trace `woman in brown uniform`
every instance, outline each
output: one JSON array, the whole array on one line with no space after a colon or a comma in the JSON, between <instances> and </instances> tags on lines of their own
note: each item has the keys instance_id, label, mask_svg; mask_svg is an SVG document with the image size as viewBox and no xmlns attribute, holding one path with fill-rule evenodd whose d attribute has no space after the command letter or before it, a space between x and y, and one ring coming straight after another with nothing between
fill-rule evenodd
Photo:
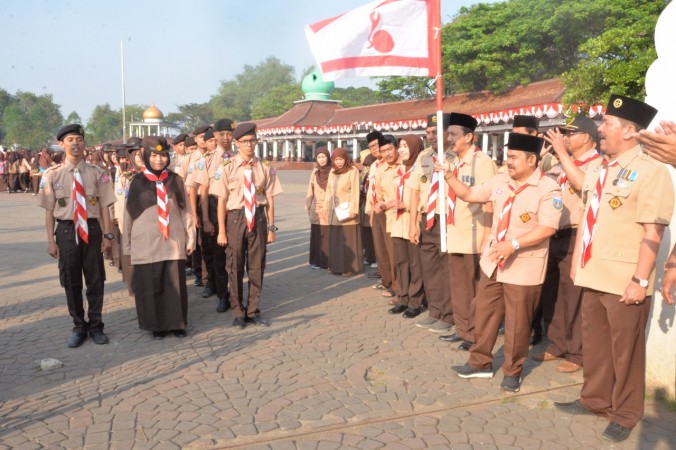
<instances>
[{"instance_id":1,"label":"woman in brown uniform","mask_svg":"<svg viewBox=\"0 0 676 450\"><path fill-rule=\"evenodd\" d=\"M185 255L190 255L194 247L194 229L192 217L187 206L184 186L181 177L167 170L170 162L169 147L164 137L148 136L143 139L142 157L145 164L145 170L133 178L130 185L124 220L124 243L125 253L130 254L134 270L132 279L140 329L152 331L155 339L163 339L167 331L172 331L176 337L185 337L187 321L187 292L185 274Z\"/></svg>"},{"instance_id":2,"label":"woman in brown uniform","mask_svg":"<svg viewBox=\"0 0 676 450\"><path fill-rule=\"evenodd\" d=\"M362 256L362 249L358 218L359 208L359 172L345 148L338 148L333 152L332 163L332 169L328 178L326 195L324 201L324 208L327 212L329 225L329 272L349 276L361 271L363 267Z\"/></svg>"},{"instance_id":3,"label":"woman in brown uniform","mask_svg":"<svg viewBox=\"0 0 676 450\"><path fill-rule=\"evenodd\" d=\"M306 199L306 208L311 222L310 249L309 261L312 269L327 269L329 266L328 256L329 252L329 234L328 215L324 205L325 196L329 175L332 169L331 164L330 155L326 147L319 147L316 153L317 168L312 173L308 188Z\"/></svg>"}]
</instances>

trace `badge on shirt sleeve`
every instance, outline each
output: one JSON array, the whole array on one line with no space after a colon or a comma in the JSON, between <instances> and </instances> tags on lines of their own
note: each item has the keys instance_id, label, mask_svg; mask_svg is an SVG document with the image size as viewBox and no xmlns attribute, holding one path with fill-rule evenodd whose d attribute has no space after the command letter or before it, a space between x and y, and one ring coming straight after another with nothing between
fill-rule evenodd
<instances>
[{"instance_id":1,"label":"badge on shirt sleeve","mask_svg":"<svg viewBox=\"0 0 676 450\"><path fill-rule=\"evenodd\" d=\"M574 195L577 192L576 189L572 186L569 187L569 192Z\"/></svg>"},{"instance_id":2,"label":"badge on shirt sleeve","mask_svg":"<svg viewBox=\"0 0 676 450\"><path fill-rule=\"evenodd\" d=\"M520 219L525 223L529 221L530 219L530 214L528 212L524 212L524 213L520 215Z\"/></svg>"},{"instance_id":3,"label":"badge on shirt sleeve","mask_svg":"<svg viewBox=\"0 0 676 450\"><path fill-rule=\"evenodd\" d=\"M44 178L41 180L40 187L41 190L45 188L46 186L46 181Z\"/></svg>"},{"instance_id":4,"label":"badge on shirt sleeve","mask_svg":"<svg viewBox=\"0 0 676 450\"><path fill-rule=\"evenodd\" d=\"M89 199L89 203L93 206L96 206L97 202L97 198L96 197L92 197Z\"/></svg>"},{"instance_id":5,"label":"badge on shirt sleeve","mask_svg":"<svg viewBox=\"0 0 676 450\"><path fill-rule=\"evenodd\" d=\"M553 200L553 205L555 209L562 209L563 205L562 198L560 197L555 197Z\"/></svg>"},{"instance_id":6,"label":"badge on shirt sleeve","mask_svg":"<svg viewBox=\"0 0 676 450\"><path fill-rule=\"evenodd\" d=\"M427 177L424 175L423 174L420 178L420 182L422 183L426 183L427 181Z\"/></svg>"},{"instance_id":7,"label":"badge on shirt sleeve","mask_svg":"<svg viewBox=\"0 0 676 450\"><path fill-rule=\"evenodd\" d=\"M54 189L61 189L62 187L60 182L56 181L54 184Z\"/></svg>"},{"instance_id":8,"label":"badge on shirt sleeve","mask_svg":"<svg viewBox=\"0 0 676 450\"><path fill-rule=\"evenodd\" d=\"M58 205L61 207L65 207L66 203L64 198L59 198L57 201Z\"/></svg>"},{"instance_id":9,"label":"badge on shirt sleeve","mask_svg":"<svg viewBox=\"0 0 676 450\"><path fill-rule=\"evenodd\" d=\"M220 180L222 176L222 173L221 168L219 168L216 173L214 177L215 180Z\"/></svg>"},{"instance_id":10,"label":"badge on shirt sleeve","mask_svg":"<svg viewBox=\"0 0 676 450\"><path fill-rule=\"evenodd\" d=\"M120 196L123 194L123 189L120 187L118 187L117 191L117 195Z\"/></svg>"},{"instance_id":11,"label":"badge on shirt sleeve","mask_svg":"<svg viewBox=\"0 0 676 450\"><path fill-rule=\"evenodd\" d=\"M188 174L192 174L193 172L193 167L191 166L188 170Z\"/></svg>"},{"instance_id":12,"label":"badge on shirt sleeve","mask_svg":"<svg viewBox=\"0 0 676 450\"><path fill-rule=\"evenodd\" d=\"M265 160L263 163L267 166L270 166L270 162L269 160Z\"/></svg>"},{"instance_id":13,"label":"badge on shirt sleeve","mask_svg":"<svg viewBox=\"0 0 676 450\"><path fill-rule=\"evenodd\" d=\"M622 203L619 197L616 196L609 200L609 204L612 209L614 210L622 206Z\"/></svg>"},{"instance_id":14,"label":"badge on shirt sleeve","mask_svg":"<svg viewBox=\"0 0 676 450\"><path fill-rule=\"evenodd\" d=\"M109 174L105 173L100 177L100 183L105 184L109 183L111 180L111 178Z\"/></svg>"},{"instance_id":15,"label":"badge on shirt sleeve","mask_svg":"<svg viewBox=\"0 0 676 450\"><path fill-rule=\"evenodd\" d=\"M264 187L260 187L256 189L256 194L259 195L263 195L265 191L263 188Z\"/></svg>"}]
</instances>

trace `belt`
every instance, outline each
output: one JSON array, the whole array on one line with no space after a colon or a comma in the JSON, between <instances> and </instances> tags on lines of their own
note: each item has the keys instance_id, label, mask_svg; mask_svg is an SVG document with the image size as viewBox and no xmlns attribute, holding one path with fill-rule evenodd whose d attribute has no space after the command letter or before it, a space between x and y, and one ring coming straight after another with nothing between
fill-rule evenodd
<instances>
[{"instance_id":1,"label":"belt","mask_svg":"<svg viewBox=\"0 0 676 450\"><path fill-rule=\"evenodd\" d=\"M57 223L72 224L73 224L73 222L72 220L68 220L56 219ZM87 219L87 223L98 223L98 218L89 218L91 219Z\"/></svg>"},{"instance_id":2,"label":"belt","mask_svg":"<svg viewBox=\"0 0 676 450\"><path fill-rule=\"evenodd\" d=\"M243 206L242 208L229 210L228 211L229 214L236 213L244 213L245 209ZM268 205L256 205L256 215L260 210L261 209Z\"/></svg>"}]
</instances>

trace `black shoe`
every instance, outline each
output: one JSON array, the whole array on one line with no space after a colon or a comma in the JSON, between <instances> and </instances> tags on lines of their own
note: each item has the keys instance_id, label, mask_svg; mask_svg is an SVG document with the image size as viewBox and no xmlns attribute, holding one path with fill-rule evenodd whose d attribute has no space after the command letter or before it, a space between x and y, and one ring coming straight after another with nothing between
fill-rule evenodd
<instances>
[{"instance_id":1,"label":"black shoe","mask_svg":"<svg viewBox=\"0 0 676 450\"><path fill-rule=\"evenodd\" d=\"M108 344L109 340L102 330L93 330L89 332L90 337L92 338L95 344L100 345Z\"/></svg>"},{"instance_id":2,"label":"black shoe","mask_svg":"<svg viewBox=\"0 0 676 450\"><path fill-rule=\"evenodd\" d=\"M380 273L377 270L376 272L372 272L367 275L367 278L373 279L382 278Z\"/></svg>"},{"instance_id":3,"label":"black shoe","mask_svg":"<svg viewBox=\"0 0 676 450\"><path fill-rule=\"evenodd\" d=\"M219 299L218 307L217 308L217 312L221 313L226 311L230 309L230 305L229 300L227 297Z\"/></svg>"},{"instance_id":4,"label":"black shoe","mask_svg":"<svg viewBox=\"0 0 676 450\"><path fill-rule=\"evenodd\" d=\"M213 289L209 286L206 286L202 292L201 295L202 298L208 298L214 295L215 293Z\"/></svg>"},{"instance_id":5,"label":"black shoe","mask_svg":"<svg viewBox=\"0 0 676 450\"><path fill-rule=\"evenodd\" d=\"M166 336L166 332L162 331L154 331L153 334L153 338L156 340L162 340Z\"/></svg>"},{"instance_id":6,"label":"black shoe","mask_svg":"<svg viewBox=\"0 0 676 450\"><path fill-rule=\"evenodd\" d=\"M185 269L186 276L190 276L194 275L194 273L192 269L193 268L186 268L186 271Z\"/></svg>"},{"instance_id":7,"label":"black shoe","mask_svg":"<svg viewBox=\"0 0 676 450\"><path fill-rule=\"evenodd\" d=\"M405 318L409 319L417 317L418 315L422 313L423 309L419 307L420 308L416 308L408 307L404 312L402 316Z\"/></svg>"},{"instance_id":8,"label":"black shoe","mask_svg":"<svg viewBox=\"0 0 676 450\"><path fill-rule=\"evenodd\" d=\"M264 326L264 327L268 327L270 326L270 322L259 315L256 315L252 320L255 325Z\"/></svg>"},{"instance_id":9,"label":"black shoe","mask_svg":"<svg viewBox=\"0 0 676 450\"><path fill-rule=\"evenodd\" d=\"M500 387L503 391L516 392L520 391L521 377L519 376L509 376L505 375L501 384Z\"/></svg>"},{"instance_id":10,"label":"black shoe","mask_svg":"<svg viewBox=\"0 0 676 450\"><path fill-rule=\"evenodd\" d=\"M463 338L454 333L454 334L449 335L439 336L439 339L442 341L452 343L459 342L464 340Z\"/></svg>"},{"instance_id":11,"label":"black shoe","mask_svg":"<svg viewBox=\"0 0 676 450\"><path fill-rule=\"evenodd\" d=\"M607 440L615 442L620 442L626 440L629 436L632 430L631 428L626 428L622 426L615 422L610 422L606 429L603 431L602 437Z\"/></svg>"},{"instance_id":12,"label":"black shoe","mask_svg":"<svg viewBox=\"0 0 676 450\"><path fill-rule=\"evenodd\" d=\"M83 344L87 337L87 335L85 332L77 331L73 331L72 335L67 339L67 343L69 348L74 348L78 347Z\"/></svg>"},{"instance_id":13,"label":"black shoe","mask_svg":"<svg viewBox=\"0 0 676 450\"><path fill-rule=\"evenodd\" d=\"M466 340L459 345L458 349L460 350L469 351L471 347L474 343L470 341Z\"/></svg>"},{"instance_id":14,"label":"black shoe","mask_svg":"<svg viewBox=\"0 0 676 450\"><path fill-rule=\"evenodd\" d=\"M462 366L452 366L451 369L457 373L459 377L464 378L481 378L488 379L493 378L493 373L492 368L484 369L478 369L474 368L467 363Z\"/></svg>"},{"instance_id":15,"label":"black shoe","mask_svg":"<svg viewBox=\"0 0 676 450\"><path fill-rule=\"evenodd\" d=\"M199 287L204 286L201 275L200 277L196 276L193 285Z\"/></svg>"},{"instance_id":16,"label":"black shoe","mask_svg":"<svg viewBox=\"0 0 676 450\"><path fill-rule=\"evenodd\" d=\"M542 330L537 328L533 330L533 333L530 339L530 346L534 346L538 344L542 341Z\"/></svg>"},{"instance_id":17,"label":"black shoe","mask_svg":"<svg viewBox=\"0 0 676 450\"><path fill-rule=\"evenodd\" d=\"M558 409L562 411L570 414L581 415L592 415L595 413L583 406L579 399L577 399L571 402L554 402L554 406Z\"/></svg>"},{"instance_id":18,"label":"black shoe","mask_svg":"<svg viewBox=\"0 0 676 450\"><path fill-rule=\"evenodd\" d=\"M407 310L408 308L407 306L398 304L399 305L396 305L390 309L388 311L389 314L399 314Z\"/></svg>"},{"instance_id":19,"label":"black shoe","mask_svg":"<svg viewBox=\"0 0 676 450\"><path fill-rule=\"evenodd\" d=\"M183 329L179 329L173 331L174 336L178 338L183 338L187 336L187 334L185 330Z\"/></svg>"},{"instance_id":20,"label":"black shoe","mask_svg":"<svg viewBox=\"0 0 676 450\"><path fill-rule=\"evenodd\" d=\"M235 318L233 322L233 326L240 329L244 329L246 326L245 318L241 317L237 317L239 318Z\"/></svg>"}]
</instances>

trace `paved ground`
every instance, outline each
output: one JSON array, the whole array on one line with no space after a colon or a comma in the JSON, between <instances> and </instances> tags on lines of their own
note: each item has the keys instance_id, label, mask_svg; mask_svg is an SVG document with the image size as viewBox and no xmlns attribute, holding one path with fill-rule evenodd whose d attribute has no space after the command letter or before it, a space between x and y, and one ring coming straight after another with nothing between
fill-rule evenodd
<instances>
[{"instance_id":1,"label":"paved ground","mask_svg":"<svg viewBox=\"0 0 676 450\"><path fill-rule=\"evenodd\" d=\"M510 448L567 448L676 449L676 414L648 401L646 417L624 444L611 446L599 437L606 424L605 419L563 415L553 408L553 401L573 400L580 391L581 373L569 375L557 373L555 363L528 363L521 392L514 396L500 391L501 373L491 380L462 380L453 375L448 366L464 363L468 355L438 340L437 335L413 326L413 321L386 315L386 303L364 275L346 279L310 269L307 262L309 231L303 207L308 172L280 171L285 193L279 198L279 241L270 247L262 301L263 314L272 320L271 328L232 329L230 313L217 314L215 299L202 300L198 289L190 285L189 338L154 341L149 333L138 330L133 299L127 296L119 274L109 269L103 317L111 343L100 347L88 341L78 350L65 347L71 325L62 291L58 284L56 263L47 255L42 212L29 194L0 194L0 448L254 448L258 449L411 448L505 449ZM45 373L35 363L44 358L61 359L63 367ZM496 368L501 362L501 344L498 340Z\"/></svg>"}]
</instances>

